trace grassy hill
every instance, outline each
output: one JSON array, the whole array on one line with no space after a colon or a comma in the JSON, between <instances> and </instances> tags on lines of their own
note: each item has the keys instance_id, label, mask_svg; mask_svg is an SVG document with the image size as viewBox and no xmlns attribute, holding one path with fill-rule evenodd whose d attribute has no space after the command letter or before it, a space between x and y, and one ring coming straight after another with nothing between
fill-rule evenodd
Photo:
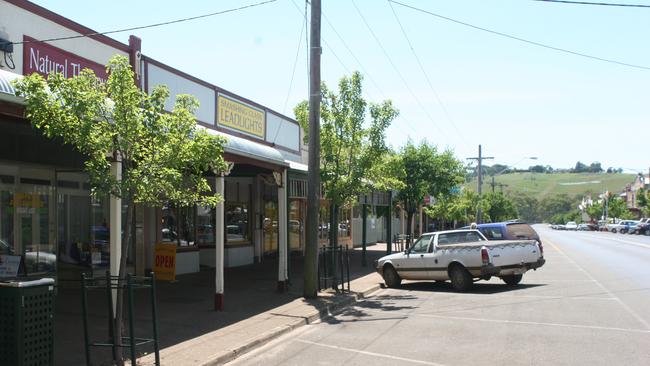
<instances>
[{"instance_id":1,"label":"grassy hill","mask_svg":"<svg viewBox=\"0 0 650 366\"><path fill-rule=\"evenodd\" d=\"M502 188L504 192L513 191L521 192L529 194L540 200L544 199L545 197L564 193L572 197L578 195L584 195L590 193L596 195L607 190L617 193L623 191L626 185L633 182L635 178L635 174L609 174L603 173L599 174L585 173L556 173L552 174L536 173L513 173L511 174L503 174L495 177L495 182L508 185ZM483 185L483 192L489 192L493 189L490 184L493 178L485 175ZM476 179L474 178L472 182L467 185L470 189L477 190ZM496 185L495 190L500 191L500 187Z\"/></svg>"}]
</instances>

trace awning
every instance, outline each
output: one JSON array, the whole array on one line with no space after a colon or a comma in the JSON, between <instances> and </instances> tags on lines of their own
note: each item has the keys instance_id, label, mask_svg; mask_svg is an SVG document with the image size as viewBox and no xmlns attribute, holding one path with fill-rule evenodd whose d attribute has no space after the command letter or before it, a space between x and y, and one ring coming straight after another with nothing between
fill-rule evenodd
<instances>
[{"instance_id":1,"label":"awning","mask_svg":"<svg viewBox=\"0 0 650 366\"><path fill-rule=\"evenodd\" d=\"M0 70L0 100L15 103L24 104L23 98L17 97L15 94L15 90L11 82L14 80L19 79L24 76L3 70Z\"/></svg>"},{"instance_id":2,"label":"awning","mask_svg":"<svg viewBox=\"0 0 650 366\"><path fill-rule=\"evenodd\" d=\"M269 146L211 129L203 126L198 127L203 128L213 135L224 136L227 140L225 148L225 152L231 154L253 159L278 166L287 167L298 170L304 170L298 166L303 166L306 172L304 164L286 161L281 153L273 147ZM0 100L8 101L15 103L24 104L24 99L16 96L15 91L10 81L22 78L22 75L0 70Z\"/></svg>"},{"instance_id":3,"label":"awning","mask_svg":"<svg viewBox=\"0 0 650 366\"><path fill-rule=\"evenodd\" d=\"M289 165L279 151L272 147L239 137L231 135L202 126L198 126L203 128L210 134L218 136L222 136L226 138L227 142L224 148L224 152L280 166L288 167Z\"/></svg>"}]
</instances>

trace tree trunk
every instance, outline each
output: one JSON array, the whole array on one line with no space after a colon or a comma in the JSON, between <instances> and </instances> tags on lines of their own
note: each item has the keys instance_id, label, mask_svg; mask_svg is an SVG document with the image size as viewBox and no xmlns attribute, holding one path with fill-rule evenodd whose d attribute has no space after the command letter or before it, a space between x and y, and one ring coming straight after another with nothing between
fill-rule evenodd
<instances>
[{"instance_id":1,"label":"tree trunk","mask_svg":"<svg viewBox=\"0 0 650 366\"><path fill-rule=\"evenodd\" d=\"M126 263L129 251L131 238L132 221L134 212L134 206L132 202L127 201L127 210L123 236L119 269L119 279L121 280L125 279L126 271ZM116 300L115 327L114 326L115 332L113 336L113 343L122 344L123 325L124 309L123 305L124 301L124 294L125 290L119 290L118 288ZM116 361L118 366L122 366L124 365L122 348L118 348L118 352Z\"/></svg>"}]
</instances>

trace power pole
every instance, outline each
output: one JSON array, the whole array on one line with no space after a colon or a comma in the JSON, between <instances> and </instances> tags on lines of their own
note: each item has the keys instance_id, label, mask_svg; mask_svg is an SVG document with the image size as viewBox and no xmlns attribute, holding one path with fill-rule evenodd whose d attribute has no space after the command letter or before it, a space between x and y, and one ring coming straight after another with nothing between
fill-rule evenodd
<instances>
[{"instance_id":1,"label":"power pole","mask_svg":"<svg viewBox=\"0 0 650 366\"><path fill-rule=\"evenodd\" d=\"M494 159L494 157L482 157L482 147L480 144L478 147L478 157L471 157L466 159L471 160L478 160L478 194L480 200L482 193L482 161L487 160ZM481 219L482 214L480 206L477 209L477 223L481 223L482 217Z\"/></svg>"},{"instance_id":2,"label":"power pole","mask_svg":"<svg viewBox=\"0 0 650 366\"><path fill-rule=\"evenodd\" d=\"M492 193L496 192L495 191L495 187L497 184L495 182L495 177L493 174L491 178L491 182L490 184L492 189Z\"/></svg>"},{"instance_id":3,"label":"power pole","mask_svg":"<svg viewBox=\"0 0 650 366\"><path fill-rule=\"evenodd\" d=\"M305 262L304 269L304 289L303 294L305 298L317 298L317 292L318 272L317 268L318 260L318 221L320 197L320 112L321 92L320 87L321 79L320 75L321 41L321 0L311 0L311 14L310 55L310 77L309 100L309 138L307 207L306 230Z\"/></svg>"}]
</instances>

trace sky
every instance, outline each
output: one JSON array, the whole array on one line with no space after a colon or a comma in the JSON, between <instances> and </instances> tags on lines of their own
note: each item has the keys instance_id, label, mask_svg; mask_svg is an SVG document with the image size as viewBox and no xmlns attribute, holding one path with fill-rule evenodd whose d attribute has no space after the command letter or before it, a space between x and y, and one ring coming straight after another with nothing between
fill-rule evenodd
<instances>
[{"instance_id":1,"label":"sky","mask_svg":"<svg viewBox=\"0 0 650 366\"><path fill-rule=\"evenodd\" d=\"M443 149L451 149L459 160L477 156L480 143L485 156L495 157L487 165L497 163L523 168L537 164L569 169L579 161L585 163L600 162L604 168L613 167L647 174L650 163L650 46L650 8L577 5L525 0L399 0L402 3L464 23L570 51L645 67L645 69L605 62L549 49L490 33L383 0L323 0L322 39L322 80L333 88L340 78L359 70L364 77L364 96L370 102L391 99L400 112L386 132L387 142L397 150L408 141L426 141ZM187 22L110 35L126 44L130 33L142 38L143 54L292 117L295 104L307 98L308 68L303 0L278 0L261 6ZM256 3L262 0L181 1L156 0L92 2L81 0L39 0L34 2L99 32L190 17ZM626 3L650 5L650 1L619 0Z\"/></svg>"}]
</instances>

